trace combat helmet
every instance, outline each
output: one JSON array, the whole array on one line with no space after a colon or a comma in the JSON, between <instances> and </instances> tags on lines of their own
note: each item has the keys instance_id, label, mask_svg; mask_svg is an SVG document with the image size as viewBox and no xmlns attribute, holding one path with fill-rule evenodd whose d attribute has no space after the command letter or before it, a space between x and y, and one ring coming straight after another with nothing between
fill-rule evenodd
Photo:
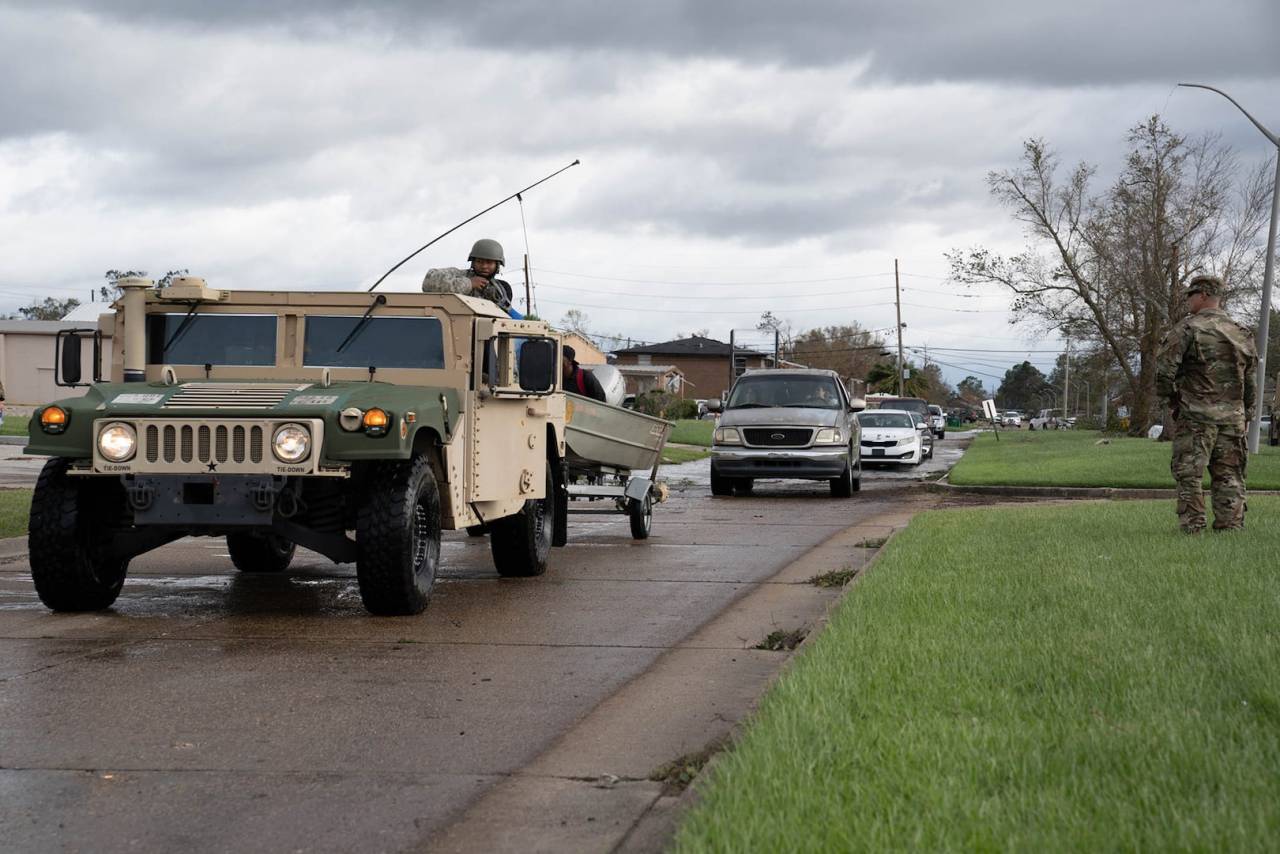
<instances>
[{"instance_id":1,"label":"combat helmet","mask_svg":"<svg viewBox=\"0 0 1280 854\"><path fill-rule=\"evenodd\" d=\"M1189 297L1192 293L1200 293L1210 297L1221 297L1225 289L1224 283L1220 277L1210 274L1198 274L1189 281L1186 288L1186 293Z\"/></svg>"},{"instance_id":2,"label":"combat helmet","mask_svg":"<svg viewBox=\"0 0 1280 854\"><path fill-rule=\"evenodd\" d=\"M488 238L476 240L473 246L467 260L472 261L479 259L496 261L500 267L505 265L505 260L503 248L499 242Z\"/></svg>"}]
</instances>

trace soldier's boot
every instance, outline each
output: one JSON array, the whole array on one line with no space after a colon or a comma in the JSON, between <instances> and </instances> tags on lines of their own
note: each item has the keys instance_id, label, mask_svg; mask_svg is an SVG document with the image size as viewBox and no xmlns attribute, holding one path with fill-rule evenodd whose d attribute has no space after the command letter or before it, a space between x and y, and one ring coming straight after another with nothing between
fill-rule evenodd
<instances>
[{"instance_id":1,"label":"soldier's boot","mask_svg":"<svg viewBox=\"0 0 1280 854\"><path fill-rule=\"evenodd\" d=\"M1177 486L1177 513L1180 528L1184 533L1195 534L1202 532L1205 528L1206 518L1201 482L1198 478L1193 481L1179 480Z\"/></svg>"}]
</instances>

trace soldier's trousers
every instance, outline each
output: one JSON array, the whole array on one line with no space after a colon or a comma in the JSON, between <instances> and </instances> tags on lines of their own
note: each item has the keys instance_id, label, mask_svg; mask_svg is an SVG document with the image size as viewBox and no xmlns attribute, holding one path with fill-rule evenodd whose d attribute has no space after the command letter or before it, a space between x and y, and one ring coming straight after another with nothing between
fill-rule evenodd
<instances>
[{"instance_id":1,"label":"soldier's trousers","mask_svg":"<svg viewBox=\"0 0 1280 854\"><path fill-rule=\"evenodd\" d=\"M1210 474L1215 529L1243 528L1245 505L1245 470L1248 459L1244 433L1233 427L1180 419L1176 424L1172 448L1171 470L1177 485L1177 514L1183 530L1196 530L1204 528L1206 519L1202 485L1203 474L1207 464Z\"/></svg>"}]
</instances>

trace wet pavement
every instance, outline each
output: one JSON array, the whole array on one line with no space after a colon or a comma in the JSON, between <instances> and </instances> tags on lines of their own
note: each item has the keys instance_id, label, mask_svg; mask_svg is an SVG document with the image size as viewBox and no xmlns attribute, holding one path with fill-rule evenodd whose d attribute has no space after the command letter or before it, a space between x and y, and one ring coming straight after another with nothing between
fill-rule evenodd
<instances>
[{"instance_id":1,"label":"wet pavement","mask_svg":"<svg viewBox=\"0 0 1280 854\"><path fill-rule=\"evenodd\" d=\"M372 618L361 608L352 565L337 565L306 551L283 576L244 576L232 569L222 539L187 538L134 561L122 595L108 613L52 615L36 600L24 558L0 565L0 801L0 836L8 850L400 850L421 845L487 791L538 757L568 729L729 605L831 536L902 503L912 480L937 475L959 455L962 436L947 436L931 463L907 470L866 470L860 495L833 500L824 484L760 480L750 497L711 498L706 460L665 468L672 499L656 508L651 539L635 542L622 515L572 516L569 547L553 551L553 568L541 579L498 579L492 568L487 539L446 532L441 577L426 613L412 618ZM740 651L760 640L746 631L719 643ZM0 474L26 461L5 457Z\"/></svg>"}]
</instances>

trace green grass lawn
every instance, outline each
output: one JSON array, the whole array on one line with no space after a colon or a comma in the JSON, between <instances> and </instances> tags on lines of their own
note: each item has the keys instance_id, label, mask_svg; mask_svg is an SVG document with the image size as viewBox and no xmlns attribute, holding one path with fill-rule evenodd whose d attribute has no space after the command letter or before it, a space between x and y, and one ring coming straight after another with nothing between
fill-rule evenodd
<instances>
[{"instance_id":1,"label":"green grass lawn","mask_svg":"<svg viewBox=\"0 0 1280 854\"><path fill-rule=\"evenodd\" d=\"M25 536L27 532L32 490L0 490L0 538Z\"/></svg>"},{"instance_id":2,"label":"green grass lawn","mask_svg":"<svg viewBox=\"0 0 1280 854\"><path fill-rule=\"evenodd\" d=\"M0 424L0 435L19 435L26 436L28 433L28 427L30 416L22 415L10 415L6 414L2 424Z\"/></svg>"},{"instance_id":3,"label":"green grass lawn","mask_svg":"<svg viewBox=\"0 0 1280 854\"><path fill-rule=\"evenodd\" d=\"M712 436L715 422L689 419L675 421L675 427L668 441L677 444L683 444L698 445L708 447L712 444Z\"/></svg>"},{"instance_id":4,"label":"green grass lawn","mask_svg":"<svg viewBox=\"0 0 1280 854\"><path fill-rule=\"evenodd\" d=\"M706 458L710 456L710 451L690 448L678 448L668 446L664 448L662 455L662 462L668 464L678 464Z\"/></svg>"},{"instance_id":5,"label":"green grass lawn","mask_svg":"<svg viewBox=\"0 0 1280 854\"><path fill-rule=\"evenodd\" d=\"M918 516L847 595L827 627L768 694L741 742L716 765L676 840L679 851L1073 850L1263 850L1273 847L1280 820L1280 581L1275 567L1280 548L1280 498L1251 499L1248 530L1190 538L1177 532L1172 501L932 512Z\"/></svg>"},{"instance_id":6,"label":"green grass lawn","mask_svg":"<svg viewBox=\"0 0 1280 854\"><path fill-rule=\"evenodd\" d=\"M1099 445L1100 434L1092 431L1002 431L998 442L991 433L980 434L950 474L950 482L957 485L1019 485L1150 488L1174 488L1174 482L1169 470L1171 443L1146 439L1110 437L1109 444ZM1261 454L1249 458L1246 484L1253 489L1280 489L1280 449L1264 445Z\"/></svg>"}]
</instances>

